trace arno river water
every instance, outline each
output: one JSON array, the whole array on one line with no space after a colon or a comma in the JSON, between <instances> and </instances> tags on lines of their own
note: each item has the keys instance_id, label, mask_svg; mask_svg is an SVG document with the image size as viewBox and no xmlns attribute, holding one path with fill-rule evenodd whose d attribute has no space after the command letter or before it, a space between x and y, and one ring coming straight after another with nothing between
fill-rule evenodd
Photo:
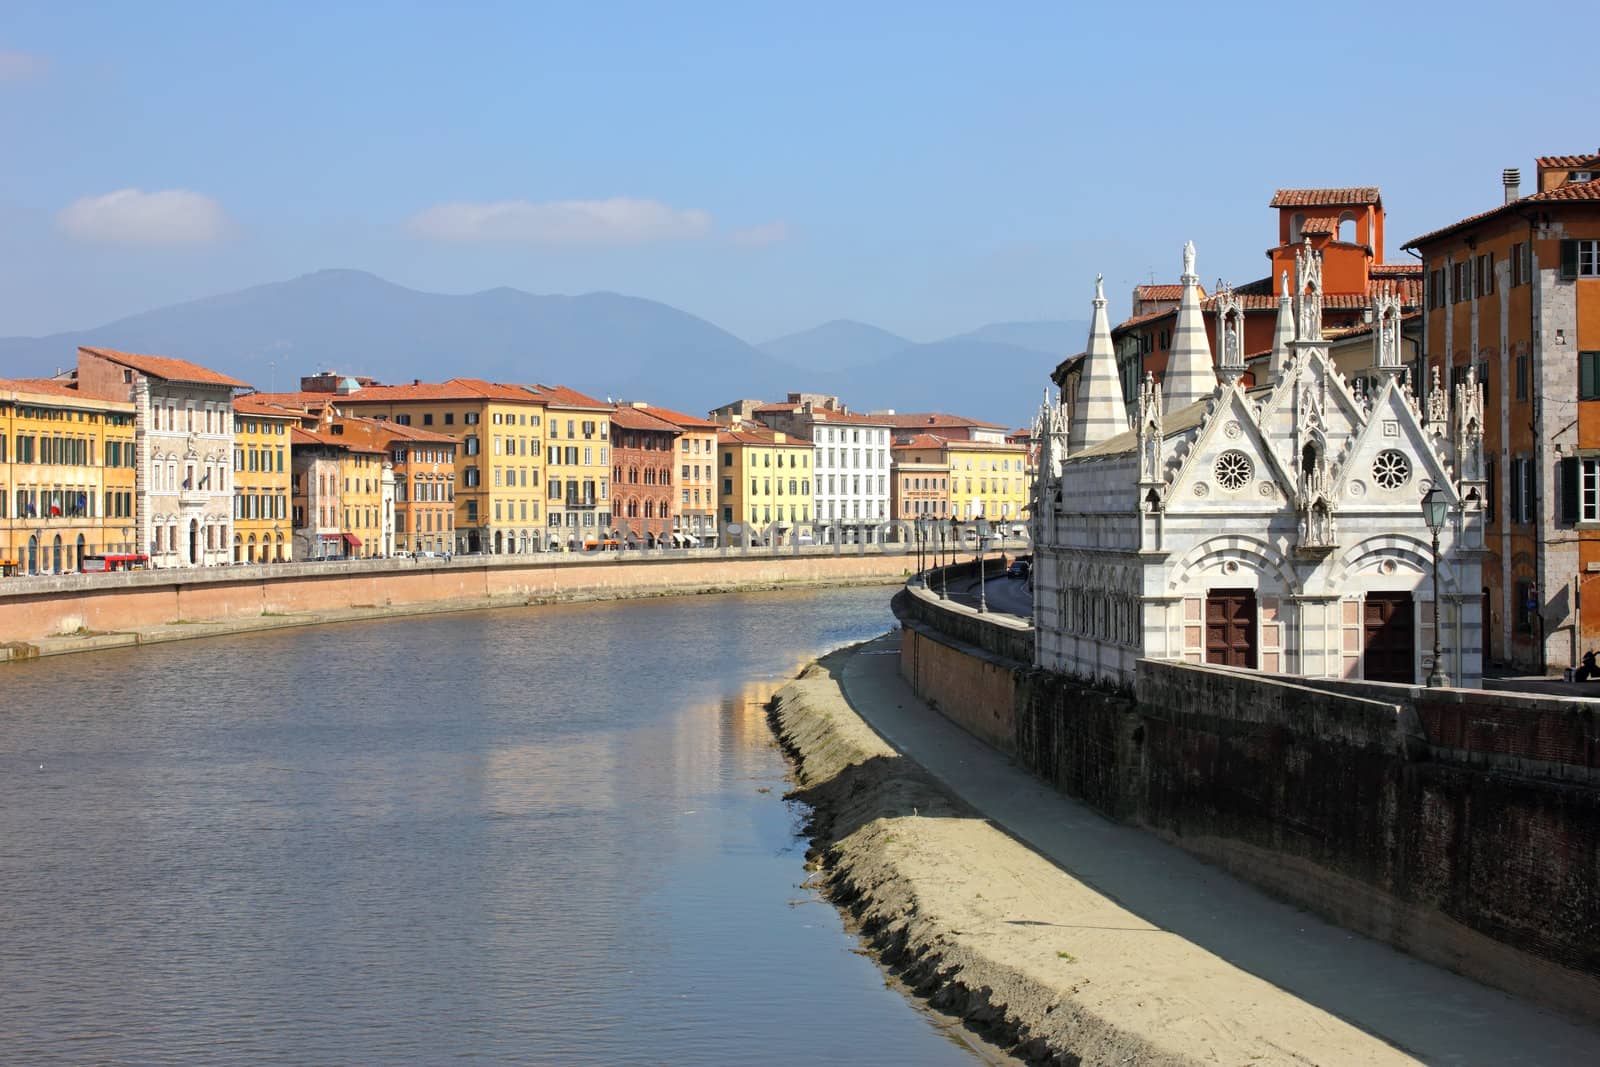
<instances>
[{"instance_id":1,"label":"arno river water","mask_svg":"<svg viewBox=\"0 0 1600 1067\"><path fill-rule=\"evenodd\" d=\"M687 598L400 619L68 657L0 668L0 1058L9 1063L84 1063L971 1064L980 1060L884 980L825 902L806 889L797 810L784 802L786 763L772 742L762 707L771 685L816 653L887 629L889 589L884 588Z\"/></svg>"}]
</instances>

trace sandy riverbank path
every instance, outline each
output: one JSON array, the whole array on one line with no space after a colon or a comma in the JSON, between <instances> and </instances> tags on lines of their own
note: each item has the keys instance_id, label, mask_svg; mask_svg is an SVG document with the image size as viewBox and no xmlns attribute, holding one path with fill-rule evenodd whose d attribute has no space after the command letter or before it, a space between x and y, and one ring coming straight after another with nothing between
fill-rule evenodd
<instances>
[{"instance_id":1,"label":"sandy riverbank path","mask_svg":"<svg viewBox=\"0 0 1600 1067\"><path fill-rule=\"evenodd\" d=\"M1122 960L1131 976L1146 973L1155 999L1186 977L1172 970L1181 958L1197 952L1238 973L1248 989L1256 978L1304 1005L1327 1013L1425 1062L1444 1064L1600 1064L1600 1032L1342 929L1279 901L1141 830L1113 823L1087 806L1051 789L922 703L898 674L899 633L891 633L847 657L838 673L846 701L888 744L924 768L956 796L1070 875L1086 892L1073 909L1093 917L1097 942ZM1259 1026L1270 1004L1239 1005ZM1021 927L1040 939L1050 934L1042 927ZM1018 899L1018 907L1051 903Z\"/></svg>"}]
</instances>

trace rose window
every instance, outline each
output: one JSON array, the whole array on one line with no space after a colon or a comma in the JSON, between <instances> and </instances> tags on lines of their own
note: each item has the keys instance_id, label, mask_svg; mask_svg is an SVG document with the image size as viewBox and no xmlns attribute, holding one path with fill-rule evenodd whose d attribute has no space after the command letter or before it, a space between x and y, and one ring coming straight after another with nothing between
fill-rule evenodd
<instances>
[{"instance_id":1,"label":"rose window","mask_svg":"<svg viewBox=\"0 0 1600 1067\"><path fill-rule=\"evenodd\" d=\"M1217 460L1214 467L1214 477L1218 484L1226 490L1238 490L1248 484L1252 477L1253 467L1249 458L1243 452L1231 450L1222 454Z\"/></svg>"},{"instance_id":2,"label":"rose window","mask_svg":"<svg viewBox=\"0 0 1600 1067\"><path fill-rule=\"evenodd\" d=\"M1399 488L1409 480L1411 473L1409 461L1403 453L1397 450L1390 449L1382 452L1375 459L1373 469L1374 480L1383 488L1391 490Z\"/></svg>"}]
</instances>

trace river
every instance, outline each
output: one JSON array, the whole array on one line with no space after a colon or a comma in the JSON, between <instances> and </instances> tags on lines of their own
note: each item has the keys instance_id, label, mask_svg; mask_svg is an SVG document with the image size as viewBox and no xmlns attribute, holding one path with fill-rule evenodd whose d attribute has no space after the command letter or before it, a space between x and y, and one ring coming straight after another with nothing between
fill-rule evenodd
<instances>
[{"instance_id":1,"label":"river","mask_svg":"<svg viewBox=\"0 0 1600 1067\"><path fill-rule=\"evenodd\" d=\"M784 800L786 763L770 737L762 705L774 684L814 655L889 627L885 587L528 608L332 626L67 657L6 666L0 677L0 1049L10 1063L141 1063L972 1064L983 1060L885 980L827 904L806 888L798 810Z\"/></svg>"}]
</instances>

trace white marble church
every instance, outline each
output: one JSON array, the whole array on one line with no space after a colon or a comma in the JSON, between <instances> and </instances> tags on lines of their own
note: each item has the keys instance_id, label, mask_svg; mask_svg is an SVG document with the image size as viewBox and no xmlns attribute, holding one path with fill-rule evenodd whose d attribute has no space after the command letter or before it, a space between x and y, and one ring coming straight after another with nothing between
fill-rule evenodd
<instances>
[{"instance_id":1,"label":"white marble church","mask_svg":"<svg viewBox=\"0 0 1600 1067\"><path fill-rule=\"evenodd\" d=\"M1453 686L1479 686L1482 674L1483 394L1471 377L1450 396L1435 384L1422 411L1400 360L1400 306L1391 296L1376 299L1373 359L1376 387L1352 386L1333 366L1321 334L1321 258L1308 247L1299 253L1292 298L1284 284L1269 371L1262 382L1244 385L1243 310L1226 289L1215 303L1221 356L1215 369L1200 309L1192 243L1184 249L1183 289L1170 363L1159 387L1148 374L1129 413L1120 389L1103 293L1097 285L1088 351L1071 411L1047 395L1033 432L1041 445L1033 523L1037 665L1076 676L1131 683L1140 657L1228 665L1284 674L1422 684L1433 669L1435 588L1431 536L1421 503L1432 487L1441 489L1448 510L1439 537L1440 666Z\"/></svg>"}]
</instances>

